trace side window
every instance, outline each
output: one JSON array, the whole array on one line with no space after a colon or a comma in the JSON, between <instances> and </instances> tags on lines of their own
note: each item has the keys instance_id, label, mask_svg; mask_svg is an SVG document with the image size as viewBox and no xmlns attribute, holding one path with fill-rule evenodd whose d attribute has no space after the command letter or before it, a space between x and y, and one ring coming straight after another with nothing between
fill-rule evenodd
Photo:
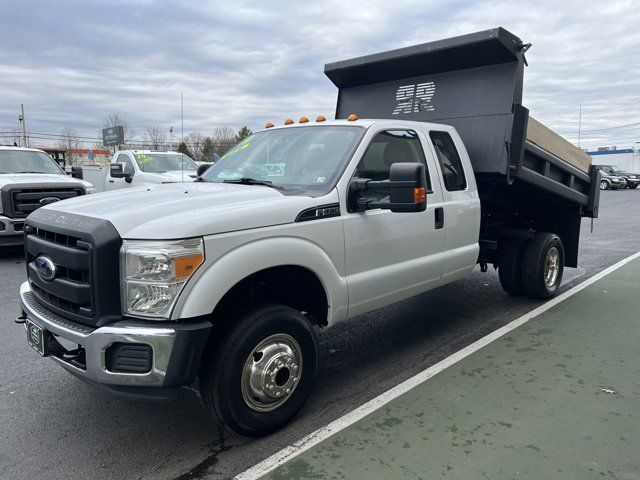
<instances>
[{"instance_id":1,"label":"side window","mask_svg":"<svg viewBox=\"0 0 640 480\"><path fill-rule=\"evenodd\" d=\"M401 162L420 162L427 168L423 150L416 132L411 130L390 130L376 134L359 163L356 172L356 176L378 181L389 180L391 164ZM367 192L367 197L376 201L385 200L389 195L388 189L378 191ZM427 184L429 190L432 189L428 170L426 170Z\"/></svg>"},{"instance_id":2,"label":"side window","mask_svg":"<svg viewBox=\"0 0 640 480\"><path fill-rule=\"evenodd\" d=\"M454 143L451 137L447 132L431 131L429 135L435 148L438 160L440 164L443 176L445 187L448 191L457 191L466 189L466 180L462 163Z\"/></svg>"},{"instance_id":3,"label":"side window","mask_svg":"<svg viewBox=\"0 0 640 480\"><path fill-rule=\"evenodd\" d=\"M116 159L116 163L122 163L124 166L124 173L134 175L135 171L133 164L130 158L127 154L119 154L117 158Z\"/></svg>"}]
</instances>

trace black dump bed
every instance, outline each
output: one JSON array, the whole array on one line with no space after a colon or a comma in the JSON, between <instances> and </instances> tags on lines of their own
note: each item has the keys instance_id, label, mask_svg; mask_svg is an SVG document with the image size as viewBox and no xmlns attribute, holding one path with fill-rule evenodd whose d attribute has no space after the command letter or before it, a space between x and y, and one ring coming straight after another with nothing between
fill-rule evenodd
<instances>
[{"instance_id":1,"label":"black dump bed","mask_svg":"<svg viewBox=\"0 0 640 480\"><path fill-rule=\"evenodd\" d=\"M578 216L596 217L599 197L597 169L591 169L589 157L564 139L529 117L527 109L522 106L523 75L526 62L524 53L529 46L503 27L324 65L325 73L339 89L336 118L345 118L353 112L361 118L382 119L400 119L440 123L454 126L462 137L471 159L483 202L510 205L516 201L531 208L550 207L576 207Z\"/></svg>"}]
</instances>

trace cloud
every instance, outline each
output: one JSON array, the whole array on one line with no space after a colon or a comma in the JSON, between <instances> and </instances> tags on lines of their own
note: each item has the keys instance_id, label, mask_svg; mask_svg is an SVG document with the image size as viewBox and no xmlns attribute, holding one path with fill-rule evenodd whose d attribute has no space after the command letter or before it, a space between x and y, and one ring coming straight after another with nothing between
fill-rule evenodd
<instances>
[{"instance_id":1,"label":"cloud","mask_svg":"<svg viewBox=\"0 0 640 480\"><path fill-rule=\"evenodd\" d=\"M0 131L15 127L20 103L25 103L29 131L58 133L62 127L70 126L83 135L96 136L105 116L116 111L140 132L152 125L180 130L180 92L184 92L185 131L209 133L220 124L257 129L266 121L321 113L330 116L335 111L336 89L322 72L325 63L456 35L502 26L534 45L527 55L530 65L526 71L524 103L538 119L572 140L577 140L578 112L582 103L582 144L590 145L640 141L640 127L601 132L591 131L638 122L637 108L640 92L640 33L637 28L640 15L631 0L605 3L534 1L397 1L251 2L179 2L167 1L105 2L40 1L3 3L0 13Z\"/></svg>"}]
</instances>

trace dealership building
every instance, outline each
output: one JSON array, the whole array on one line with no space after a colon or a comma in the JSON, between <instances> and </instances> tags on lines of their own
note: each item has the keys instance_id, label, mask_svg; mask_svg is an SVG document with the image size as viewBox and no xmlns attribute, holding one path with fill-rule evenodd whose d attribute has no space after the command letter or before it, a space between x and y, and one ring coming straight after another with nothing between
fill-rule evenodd
<instances>
[{"instance_id":1,"label":"dealership building","mask_svg":"<svg viewBox=\"0 0 640 480\"><path fill-rule=\"evenodd\" d=\"M640 172L640 152L638 149L630 148L619 149L616 147L603 147L593 151L589 151L585 152L592 158L593 165L614 165L625 171Z\"/></svg>"}]
</instances>

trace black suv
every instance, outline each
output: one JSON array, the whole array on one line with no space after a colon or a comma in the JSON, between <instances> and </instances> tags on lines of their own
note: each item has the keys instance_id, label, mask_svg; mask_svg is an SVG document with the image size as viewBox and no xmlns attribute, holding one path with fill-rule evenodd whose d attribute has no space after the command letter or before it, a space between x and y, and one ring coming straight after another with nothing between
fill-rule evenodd
<instances>
[{"instance_id":1,"label":"black suv","mask_svg":"<svg viewBox=\"0 0 640 480\"><path fill-rule=\"evenodd\" d=\"M640 183L640 173L634 173L626 172L614 165L598 165L598 168L609 176L618 177L624 177L626 180L626 187L633 189L637 188Z\"/></svg>"}]
</instances>

